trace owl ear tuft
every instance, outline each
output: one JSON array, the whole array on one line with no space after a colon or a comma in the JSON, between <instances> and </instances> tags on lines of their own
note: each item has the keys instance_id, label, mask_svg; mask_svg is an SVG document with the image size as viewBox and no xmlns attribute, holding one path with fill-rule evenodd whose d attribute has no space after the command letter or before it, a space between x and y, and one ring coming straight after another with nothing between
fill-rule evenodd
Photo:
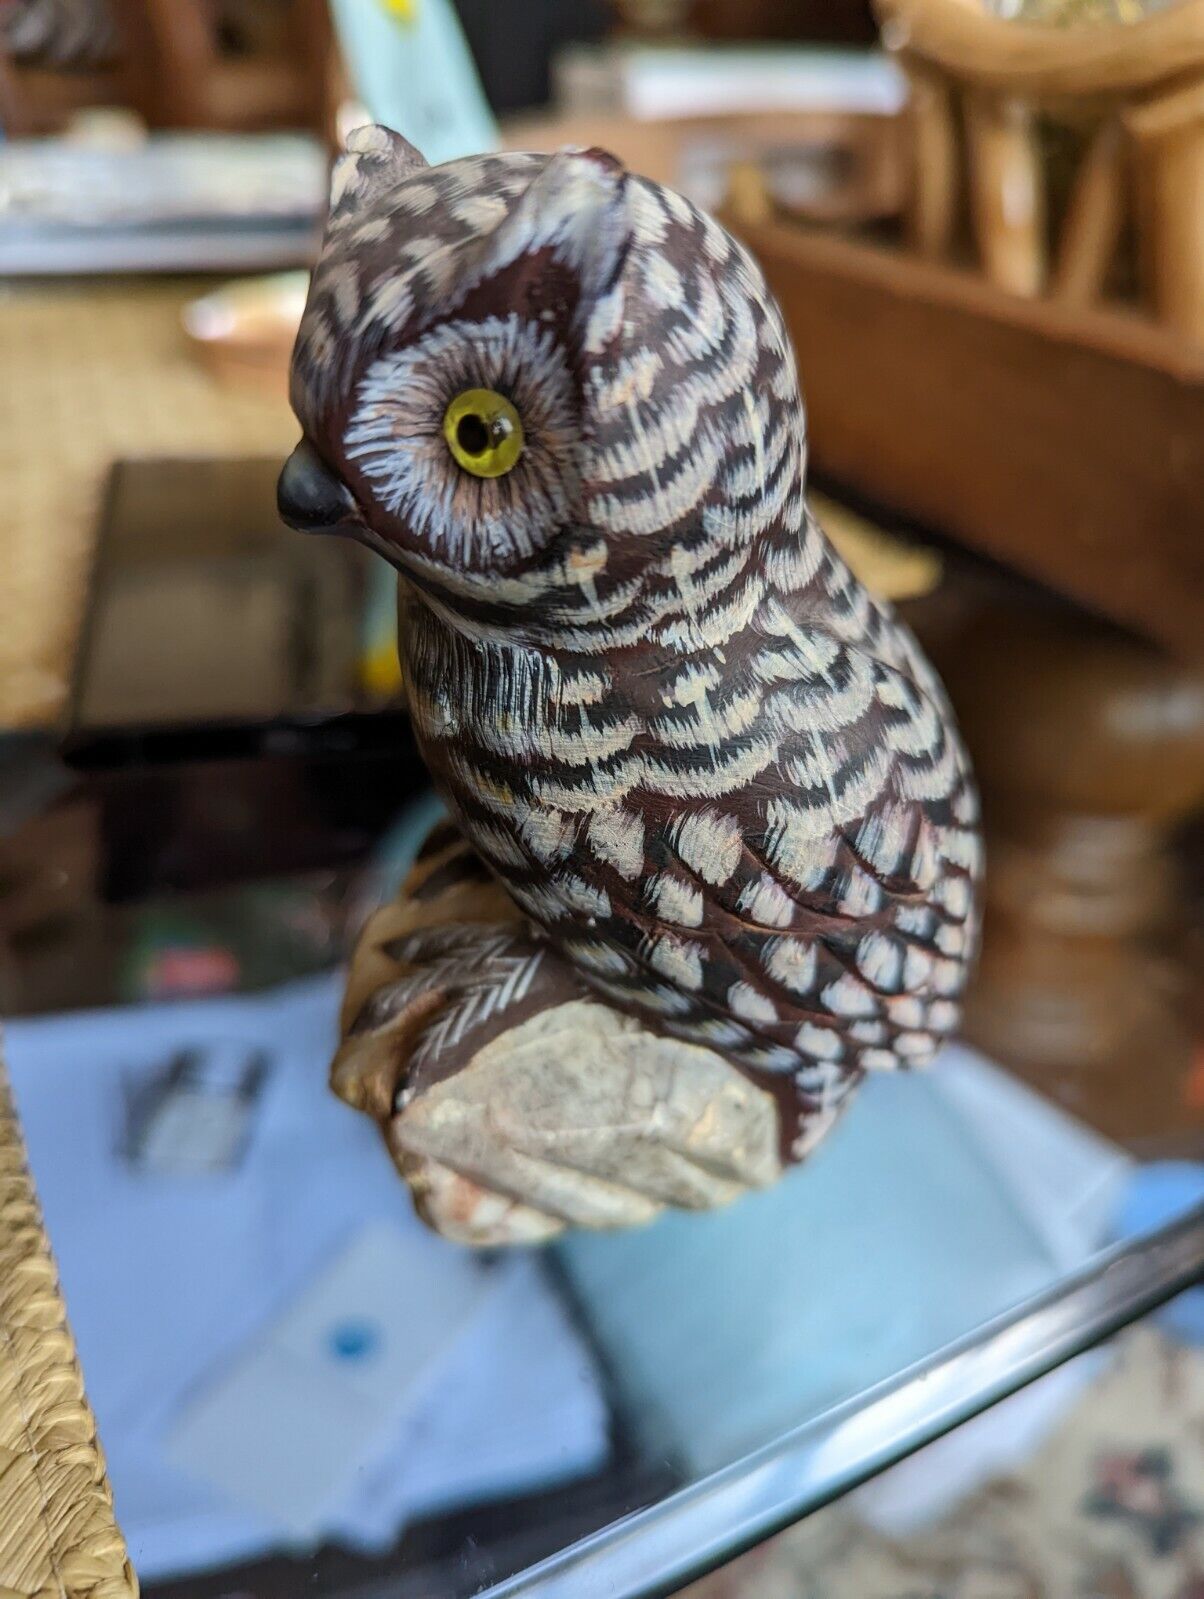
<instances>
[{"instance_id":1,"label":"owl ear tuft","mask_svg":"<svg viewBox=\"0 0 1204 1599\"><path fill-rule=\"evenodd\" d=\"M345 152L337 161L332 172L330 202L331 214L357 210L377 193L426 168L428 164L419 151L404 137L383 125L367 124L354 129L347 135Z\"/></svg>"},{"instance_id":2,"label":"owl ear tuft","mask_svg":"<svg viewBox=\"0 0 1204 1599\"><path fill-rule=\"evenodd\" d=\"M485 254L485 271L496 272L523 256L548 248L573 269L585 294L598 296L611 285L623 257L630 234L626 170L617 158L601 150L564 149L551 156L506 217L489 237Z\"/></svg>"},{"instance_id":3,"label":"owl ear tuft","mask_svg":"<svg viewBox=\"0 0 1204 1599\"><path fill-rule=\"evenodd\" d=\"M419 150L399 133L382 124L365 124L351 130L346 139L346 150L356 155L372 155L389 158L389 162L394 171L400 174L424 169L429 165Z\"/></svg>"}]
</instances>

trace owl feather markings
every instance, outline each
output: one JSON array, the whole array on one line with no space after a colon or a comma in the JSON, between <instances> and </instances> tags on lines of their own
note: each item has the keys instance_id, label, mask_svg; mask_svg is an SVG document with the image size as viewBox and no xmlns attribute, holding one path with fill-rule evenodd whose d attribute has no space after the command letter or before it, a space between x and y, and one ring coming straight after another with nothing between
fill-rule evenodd
<instances>
[{"instance_id":1,"label":"owl feather markings","mask_svg":"<svg viewBox=\"0 0 1204 1599\"><path fill-rule=\"evenodd\" d=\"M342 178L294 358L293 399L310 447L347 496L350 529L395 562L402 576L403 657L420 749L459 826L553 951L601 996L663 1031L715 1047L752 1072L792 1075L803 1101L828 1113L864 1070L925 1060L953 1028L976 937L980 857L974 784L942 687L905 626L857 582L805 510L805 418L783 320L748 253L686 199L633 176L600 152L482 157L430 169L374 131ZM481 387L503 394L523 418L526 445L512 473L492 480L465 475L442 445L441 414L457 390ZM348 318L349 285L371 284L358 317Z\"/></svg>"}]
</instances>

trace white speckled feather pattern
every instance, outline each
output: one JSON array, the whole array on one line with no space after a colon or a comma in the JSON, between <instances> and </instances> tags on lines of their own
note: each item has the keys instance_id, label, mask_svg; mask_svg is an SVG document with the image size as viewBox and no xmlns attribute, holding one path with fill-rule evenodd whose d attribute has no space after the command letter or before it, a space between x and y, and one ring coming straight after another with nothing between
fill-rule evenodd
<instances>
[{"instance_id":1,"label":"white speckled feather pattern","mask_svg":"<svg viewBox=\"0 0 1204 1599\"><path fill-rule=\"evenodd\" d=\"M805 416L783 321L752 258L708 215L596 152L488 156L430 169L379 129L347 159L295 357L293 399L308 438L347 490L364 538L403 574L403 660L422 753L465 834L525 913L593 990L668 1032L711 1045L752 1071L791 1074L806 1105L831 1110L864 1069L924 1061L954 1027L976 936L980 852L976 790L942 687L907 629L852 576L805 509ZM513 472L489 481L461 472L441 438L442 412L457 390L477 385L507 394L522 415L527 444Z\"/></svg>"}]
</instances>

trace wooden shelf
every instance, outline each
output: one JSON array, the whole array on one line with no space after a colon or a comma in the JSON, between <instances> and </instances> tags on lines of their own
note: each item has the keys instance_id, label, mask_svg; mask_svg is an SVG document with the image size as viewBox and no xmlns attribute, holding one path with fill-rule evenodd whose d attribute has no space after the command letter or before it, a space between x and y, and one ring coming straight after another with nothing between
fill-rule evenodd
<instances>
[{"instance_id":1,"label":"wooden shelf","mask_svg":"<svg viewBox=\"0 0 1204 1599\"><path fill-rule=\"evenodd\" d=\"M795 345L807 403L813 464L832 479L1019 571L1192 659L1204 658L1204 351L1123 311L1073 308L1010 296L968 273L886 248L775 222L751 225L727 218L758 258L781 304Z\"/></svg>"}]
</instances>

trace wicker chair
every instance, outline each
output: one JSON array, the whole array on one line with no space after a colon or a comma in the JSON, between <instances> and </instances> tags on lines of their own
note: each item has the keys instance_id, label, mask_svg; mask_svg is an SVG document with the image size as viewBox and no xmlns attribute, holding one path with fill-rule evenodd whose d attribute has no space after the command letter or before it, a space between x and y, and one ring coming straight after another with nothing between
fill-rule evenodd
<instances>
[{"instance_id":1,"label":"wicker chair","mask_svg":"<svg viewBox=\"0 0 1204 1599\"><path fill-rule=\"evenodd\" d=\"M139 1587L113 1516L112 1497L37 1202L6 1077L0 1063L0 1533L0 1599L134 1599Z\"/></svg>"}]
</instances>

